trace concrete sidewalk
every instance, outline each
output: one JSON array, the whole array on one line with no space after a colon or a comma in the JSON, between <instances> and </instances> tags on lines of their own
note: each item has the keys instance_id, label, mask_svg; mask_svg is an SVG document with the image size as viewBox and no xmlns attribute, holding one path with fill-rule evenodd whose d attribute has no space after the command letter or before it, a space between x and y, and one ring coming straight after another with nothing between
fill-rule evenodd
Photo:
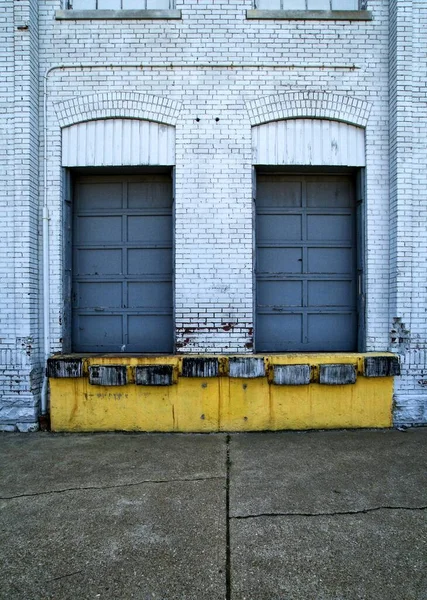
<instances>
[{"instance_id":1,"label":"concrete sidewalk","mask_svg":"<svg viewBox=\"0 0 427 600\"><path fill-rule=\"evenodd\" d=\"M1 544L0 599L65 599L128 598L166 600L342 600L362 599L383 600L427 599L427 428L405 431L356 431L190 435L174 434L0 434L0 486Z\"/></svg>"}]
</instances>

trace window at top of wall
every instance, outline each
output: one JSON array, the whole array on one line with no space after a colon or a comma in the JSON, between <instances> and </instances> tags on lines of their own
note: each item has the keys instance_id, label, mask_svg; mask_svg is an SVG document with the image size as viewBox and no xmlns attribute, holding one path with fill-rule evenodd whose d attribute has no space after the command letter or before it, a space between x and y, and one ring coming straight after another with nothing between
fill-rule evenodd
<instances>
[{"instance_id":1,"label":"window at top of wall","mask_svg":"<svg viewBox=\"0 0 427 600\"><path fill-rule=\"evenodd\" d=\"M174 9L175 4L174 0L69 0L67 3L67 8L74 10L167 10Z\"/></svg>"},{"instance_id":2,"label":"window at top of wall","mask_svg":"<svg viewBox=\"0 0 427 600\"><path fill-rule=\"evenodd\" d=\"M366 8L365 4L365 0L255 0L255 8L261 10L272 10L295 11L300 10L323 11L344 11L346 10L355 11Z\"/></svg>"}]
</instances>

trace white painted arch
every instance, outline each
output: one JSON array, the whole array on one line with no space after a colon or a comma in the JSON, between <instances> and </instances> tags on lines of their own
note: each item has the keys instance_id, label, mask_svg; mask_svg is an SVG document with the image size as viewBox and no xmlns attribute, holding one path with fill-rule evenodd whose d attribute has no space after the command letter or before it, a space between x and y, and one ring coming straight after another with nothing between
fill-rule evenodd
<instances>
[{"instance_id":1,"label":"white painted arch","mask_svg":"<svg viewBox=\"0 0 427 600\"><path fill-rule=\"evenodd\" d=\"M62 129L62 166L66 167L133 166L143 165L152 166L167 166L175 164L175 127L155 122L136 119L125 119L116 118L94 120L71 125Z\"/></svg>"},{"instance_id":2,"label":"white painted arch","mask_svg":"<svg viewBox=\"0 0 427 600\"><path fill-rule=\"evenodd\" d=\"M253 165L302 165L325 166L348 166L361 167L365 166L365 133L363 128L341 122L322 119L306 119L302 118L270 122L252 127Z\"/></svg>"}]
</instances>

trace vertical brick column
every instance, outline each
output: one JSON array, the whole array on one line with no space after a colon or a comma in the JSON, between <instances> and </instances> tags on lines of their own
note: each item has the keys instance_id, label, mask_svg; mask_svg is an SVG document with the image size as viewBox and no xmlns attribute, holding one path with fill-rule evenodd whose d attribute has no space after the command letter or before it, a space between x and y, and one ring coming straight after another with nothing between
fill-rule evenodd
<instances>
[{"instance_id":1,"label":"vertical brick column","mask_svg":"<svg viewBox=\"0 0 427 600\"><path fill-rule=\"evenodd\" d=\"M37 421L41 374L39 336L39 212L39 112L38 77L39 73L38 52L38 0L22 0L13 4L13 56L14 88L10 104L13 108L13 126L9 142L13 144L14 169L13 174L13 185L8 191L8 222L9 238L8 251L11 255L7 263L11 273L8 278L7 318L9 325L8 341L11 347L6 354L12 361L8 366L12 371L8 374L9 385L3 397L3 406L0 415L0 427L8 429L15 424L21 430L33 429Z\"/></svg>"},{"instance_id":2,"label":"vertical brick column","mask_svg":"<svg viewBox=\"0 0 427 600\"><path fill-rule=\"evenodd\" d=\"M390 211L391 233L391 279L390 302L391 316L409 324L411 311L412 283L411 273L413 250L412 209L413 155L412 151L413 137L413 109L412 94L413 72L413 31L412 0L390 0L390 11L389 63L390 69L389 91L390 123Z\"/></svg>"},{"instance_id":3,"label":"vertical brick column","mask_svg":"<svg viewBox=\"0 0 427 600\"><path fill-rule=\"evenodd\" d=\"M236 352L241 353L252 351L253 306L252 287L253 266L252 261L252 212L251 135L250 124L241 97L233 98L223 82L237 77L232 72L207 69L188 74L199 89L199 101L184 108L177 130L176 177L176 303L177 351L183 353L189 352L206 353Z\"/></svg>"},{"instance_id":4,"label":"vertical brick column","mask_svg":"<svg viewBox=\"0 0 427 600\"><path fill-rule=\"evenodd\" d=\"M427 7L424 3L413 0L390 0L390 28L389 49L390 71L390 186L391 250L391 289L390 304L392 328L391 335L391 348L401 354L402 376L395 382L395 411L394 418L396 423L427 423L427 382L425 376L427 366L426 283L426 268L427 242L425 232L427 209L426 187L427 181L425 151L425 141L427 133L427 112L425 102L427 87L424 74L427 68L425 26L427 22Z\"/></svg>"}]
</instances>

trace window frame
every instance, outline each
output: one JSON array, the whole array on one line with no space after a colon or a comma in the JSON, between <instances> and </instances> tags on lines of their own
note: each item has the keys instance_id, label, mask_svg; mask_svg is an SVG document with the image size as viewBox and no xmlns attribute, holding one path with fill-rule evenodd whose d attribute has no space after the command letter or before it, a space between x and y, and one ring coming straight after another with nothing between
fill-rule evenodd
<instances>
[{"instance_id":1,"label":"window frame","mask_svg":"<svg viewBox=\"0 0 427 600\"><path fill-rule=\"evenodd\" d=\"M104 11L108 10L117 11L125 11L129 10L136 11L157 11L161 10L165 11L174 10L175 8L175 0L168 0L169 6L168 8L164 8L154 7L147 8L147 2L151 0L139 0L140 3L145 5L137 8L136 7L130 8L123 8L123 2L126 2L126 0L119 0L121 5L120 8L98 8L98 4L103 0L95 0L96 8L85 9L87 8L79 8L75 9L73 6L73 0L65 0L65 10L87 11Z\"/></svg>"},{"instance_id":2,"label":"window frame","mask_svg":"<svg viewBox=\"0 0 427 600\"><path fill-rule=\"evenodd\" d=\"M355 11L366 10L367 6L367 0L357 0L357 7L348 9L344 8L333 8L334 0L327 0L329 4L329 8L320 9L314 8L308 8L308 2L311 0L303 0L305 4L305 8L295 8L283 7L284 3L288 3L288 0L275 0L279 7L273 7L265 8L258 6L263 0L254 0L254 10L263 11L298 11L319 11L323 10L328 11Z\"/></svg>"},{"instance_id":3,"label":"window frame","mask_svg":"<svg viewBox=\"0 0 427 600\"><path fill-rule=\"evenodd\" d=\"M333 0L329 0L330 9L308 9L262 8L258 8L260 0L253 0L253 8L246 11L246 18L249 20L316 20L320 21L325 20L331 20L338 21L342 20L353 21L369 21L373 20L372 12L366 9L368 0L358 0L358 9L343 9L332 8L332 4ZM284 0L276 0L282 8ZM306 7L309 0L304 0Z\"/></svg>"},{"instance_id":4,"label":"window frame","mask_svg":"<svg viewBox=\"0 0 427 600\"><path fill-rule=\"evenodd\" d=\"M182 15L181 11L174 8L164 9L159 8L119 9L86 8L78 9L72 8L73 0L63 0L64 9L55 11L55 19L60 21L64 20L75 21L82 20L86 21L95 20L182 20ZM169 6L176 6L175 0L169 0ZM146 6L148 0L141 0ZM123 0L120 0L121 6L123 6ZM99 0L95 0L97 5Z\"/></svg>"}]
</instances>

